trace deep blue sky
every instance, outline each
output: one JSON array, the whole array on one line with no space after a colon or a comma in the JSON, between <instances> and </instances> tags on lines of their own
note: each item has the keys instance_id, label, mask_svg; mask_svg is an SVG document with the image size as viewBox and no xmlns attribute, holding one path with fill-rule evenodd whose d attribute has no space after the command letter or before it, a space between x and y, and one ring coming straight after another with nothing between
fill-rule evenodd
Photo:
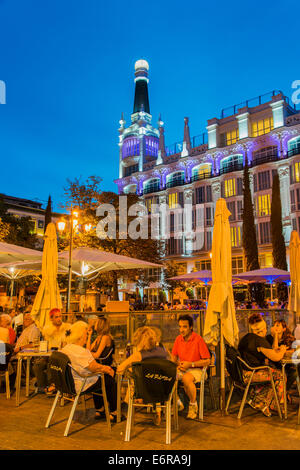
<instances>
[{"instance_id":1,"label":"deep blue sky","mask_svg":"<svg viewBox=\"0 0 300 470\"><path fill-rule=\"evenodd\" d=\"M134 62L143 57L150 63L150 82L149 87L150 109L155 124L161 111L165 125L166 144L182 140L184 115L190 118L191 136L204 132L207 119L220 115L221 109L274 89L281 89L291 98L291 83L300 78L299 43L298 21L300 10L300 1L276 0L212 2L164 0L141 1L55 0L0 0L0 80L5 81L7 89L7 105L0 105L0 149L1 161L0 192L11 195L45 201L51 193L55 209L63 199L63 190L67 179L97 175L103 178L103 190L118 190L113 180L118 177L118 123L122 110L128 124L133 107L134 87Z\"/></svg>"}]
</instances>

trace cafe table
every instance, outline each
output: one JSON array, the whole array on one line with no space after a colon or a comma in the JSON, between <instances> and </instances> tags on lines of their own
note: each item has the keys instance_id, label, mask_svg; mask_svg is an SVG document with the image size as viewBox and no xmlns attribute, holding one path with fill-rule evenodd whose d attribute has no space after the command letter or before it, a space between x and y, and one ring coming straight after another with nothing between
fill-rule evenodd
<instances>
[{"instance_id":1,"label":"cafe table","mask_svg":"<svg viewBox=\"0 0 300 470\"><path fill-rule=\"evenodd\" d=\"M22 364L23 360L26 360L26 397L30 396L29 395L30 368L30 363L32 358L46 357L50 357L53 351L45 352L41 352L36 349L27 349L20 352L16 355L17 363L16 389L16 406L20 406L20 392L21 384Z\"/></svg>"},{"instance_id":2,"label":"cafe table","mask_svg":"<svg viewBox=\"0 0 300 470\"><path fill-rule=\"evenodd\" d=\"M300 358L296 357L285 357L281 360L282 370L283 383L284 405L284 418L287 419L287 403L286 382L286 372L285 370L287 365L295 365L297 374L296 378L297 388L299 396L300 398L300 385L299 370ZM299 404L298 413L297 424L300 424L300 402Z\"/></svg>"}]
</instances>

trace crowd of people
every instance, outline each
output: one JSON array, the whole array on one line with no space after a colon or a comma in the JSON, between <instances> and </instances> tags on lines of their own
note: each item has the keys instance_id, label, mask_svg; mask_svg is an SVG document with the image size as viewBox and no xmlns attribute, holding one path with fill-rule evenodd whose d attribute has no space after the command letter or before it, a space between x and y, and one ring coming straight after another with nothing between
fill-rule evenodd
<instances>
[{"instance_id":1,"label":"crowd of people","mask_svg":"<svg viewBox=\"0 0 300 470\"><path fill-rule=\"evenodd\" d=\"M115 342L111 333L109 318L104 315L90 315L87 321L79 320L72 324L63 321L60 309L52 309L49 315L50 321L40 332L29 312L22 313L22 319L16 314L0 314L0 342L7 343L13 347L15 356L18 352L35 346L42 339L48 342L48 350L58 350L66 354L71 362L75 388L79 391L83 378L75 372L85 376L102 373L104 374L111 421L116 422L117 398L116 373L123 374L130 369L133 362L139 362L149 358L169 359L177 364L177 376L183 385L184 391L189 402L187 419L197 418L198 407L196 396L196 384L201 381L202 368L211 364L212 354L201 336L193 331L193 318L189 313L177 315L179 331L171 351L162 342L160 330L156 327L142 326L135 331L132 340L133 350L123 362L115 363ZM262 315L255 311L249 318L250 332L241 339L238 348L243 359L252 367L261 366L267 364L271 367L280 403L283 404L283 378L281 372L281 359L293 351L292 347L295 339L284 320L277 320L267 336L267 327ZM255 386L251 388L248 405L269 416L275 408L273 391L268 373L264 370L255 373ZM39 357L33 364L33 372L36 382L37 393L52 395L56 393L55 385L51 380L48 357ZM101 379L94 376L88 377L84 389L89 392L99 392L101 388ZM95 419L105 418L103 399L98 395L93 395L95 410ZM292 365L287 368L287 391L291 389L296 379L296 367ZM161 411L159 403L155 410L154 423L159 424L161 420ZM246 368L242 373L245 384L249 381L251 374ZM179 398L179 411L185 407Z\"/></svg>"}]
</instances>

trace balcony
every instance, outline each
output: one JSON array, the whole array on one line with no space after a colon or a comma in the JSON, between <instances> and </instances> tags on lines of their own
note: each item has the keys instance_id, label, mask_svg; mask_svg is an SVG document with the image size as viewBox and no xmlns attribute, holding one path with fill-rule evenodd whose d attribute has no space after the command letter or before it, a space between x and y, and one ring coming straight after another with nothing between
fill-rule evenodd
<instances>
[{"instance_id":1,"label":"balcony","mask_svg":"<svg viewBox=\"0 0 300 470\"><path fill-rule=\"evenodd\" d=\"M269 154L263 155L259 155L253 158L252 162L252 166L256 166L258 165L276 161L279 159L278 150L277 150L275 151L274 151Z\"/></svg>"},{"instance_id":2,"label":"balcony","mask_svg":"<svg viewBox=\"0 0 300 470\"><path fill-rule=\"evenodd\" d=\"M297 146L297 147L290 150L288 150L288 152L287 156L290 157L294 156L295 155L299 155L300 153L300 145Z\"/></svg>"},{"instance_id":3,"label":"balcony","mask_svg":"<svg viewBox=\"0 0 300 470\"><path fill-rule=\"evenodd\" d=\"M161 191L160 185L158 184L154 184L152 185L146 186L143 191L144 196L146 194L148 194L153 193Z\"/></svg>"},{"instance_id":4,"label":"balcony","mask_svg":"<svg viewBox=\"0 0 300 470\"><path fill-rule=\"evenodd\" d=\"M192 175L191 181L193 182L202 180L212 178L213 174L212 175L212 171L208 172L204 172L199 174Z\"/></svg>"},{"instance_id":5,"label":"balcony","mask_svg":"<svg viewBox=\"0 0 300 470\"><path fill-rule=\"evenodd\" d=\"M184 185L185 183L185 178L183 177L179 177L181 178L175 178L171 180L166 183L166 188L172 188L178 186Z\"/></svg>"},{"instance_id":6,"label":"balcony","mask_svg":"<svg viewBox=\"0 0 300 470\"><path fill-rule=\"evenodd\" d=\"M239 171L243 170L243 163L232 163L234 164L229 164L220 169L220 175L237 171Z\"/></svg>"}]
</instances>

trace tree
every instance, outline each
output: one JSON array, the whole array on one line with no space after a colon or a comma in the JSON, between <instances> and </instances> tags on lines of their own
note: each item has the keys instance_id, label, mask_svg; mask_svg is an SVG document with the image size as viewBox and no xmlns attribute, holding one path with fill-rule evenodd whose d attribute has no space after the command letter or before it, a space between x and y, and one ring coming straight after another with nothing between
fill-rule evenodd
<instances>
[{"instance_id":1,"label":"tree","mask_svg":"<svg viewBox=\"0 0 300 470\"><path fill-rule=\"evenodd\" d=\"M243 208L242 219L243 223L242 232L242 241L247 271L258 269L260 268L259 263L257 242L255 225L252 199L250 186L249 169L247 156L246 156L244 168L243 181ZM249 289L258 304L262 304L264 297L264 290L262 285L257 283L249 285Z\"/></svg>"},{"instance_id":2,"label":"tree","mask_svg":"<svg viewBox=\"0 0 300 470\"><path fill-rule=\"evenodd\" d=\"M102 192L100 186L101 178L94 176L90 176L84 183L78 179L72 181L68 180L68 184L64 191L67 198L67 207L71 206L78 208L80 223L83 227L87 224L91 228L88 232L81 230L74 238L74 247L79 246L87 246L100 249L117 254L128 256L156 263L160 261L161 257L161 247L160 243L149 236L145 239L140 238L134 239L127 237L123 239L123 234L122 223L124 223L124 212L120 204L120 198L116 193L110 192ZM114 236L108 236L104 239L99 238L97 234L97 224L106 220L108 226L110 222L115 224L116 231ZM111 274L113 281L112 283L114 300L118 300L118 277L124 276L124 271L112 271ZM114 214L109 214L106 212L101 216L97 216L97 208L103 206L107 204L114 208ZM140 198L135 194L126 195L128 208L140 202ZM133 279L140 273L136 270L126 271L126 276ZM135 216L129 216L126 210L127 220L127 228L137 217ZM149 225L149 221L147 221L148 227L148 234L150 234ZM107 235L107 229L103 233ZM66 246L66 239L63 244Z\"/></svg>"},{"instance_id":3,"label":"tree","mask_svg":"<svg viewBox=\"0 0 300 470\"><path fill-rule=\"evenodd\" d=\"M286 249L285 242L283 234L282 221L282 210L280 192L280 185L279 176L277 170L273 177L272 193L271 212L271 216L270 220L271 226L272 250L273 260L273 267L278 269L287 270ZM281 284L278 284L277 292L279 298L286 299L288 295L287 289L285 283Z\"/></svg>"},{"instance_id":4,"label":"tree","mask_svg":"<svg viewBox=\"0 0 300 470\"><path fill-rule=\"evenodd\" d=\"M170 278L178 276L179 272L179 268L174 262L170 261L165 263L164 272L163 283L163 287L164 289L169 291L171 303L173 306L173 301L174 293L175 289L179 288L181 290L185 290L185 285L182 281L173 280Z\"/></svg>"},{"instance_id":5,"label":"tree","mask_svg":"<svg viewBox=\"0 0 300 470\"><path fill-rule=\"evenodd\" d=\"M52 204L51 197L49 194L48 202L45 213L45 217L44 234L46 231L47 226L52 220Z\"/></svg>"},{"instance_id":6,"label":"tree","mask_svg":"<svg viewBox=\"0 0 300 470\"><path fill-rule=\"evenodd\" d=\"M34 231L34 224L30 217L17 217L7 211L7 207L4 202L2 197L0 197L0 218L2 223L2 227L4 231L2 237L2 241L13 244L30 248L36 249L37 241L37 237Z\"/></svg>"}]
</instances>

